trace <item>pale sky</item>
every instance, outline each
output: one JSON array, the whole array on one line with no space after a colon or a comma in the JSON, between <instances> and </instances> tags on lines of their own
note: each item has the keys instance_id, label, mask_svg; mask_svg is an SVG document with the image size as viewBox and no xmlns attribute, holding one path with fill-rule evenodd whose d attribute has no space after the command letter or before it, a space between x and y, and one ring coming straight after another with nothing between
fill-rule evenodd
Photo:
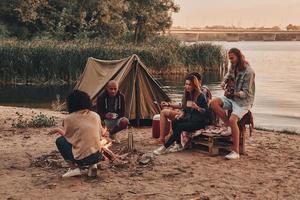
<instances>
[{"instance_id":1,"label":"pale sky","mask_svg":"<svg viewBox=\"0 0 300 200\"><path fill-rule=\"evenodd\" d=\"M203 27L207 25L225 25L230 26L230 25L247 27L260 26L270 27L275 26L285 27L290 23L300 25L300 0L175 0L176 3L180 5L180 12L172 15L173 19L173 26L197 27Z\"/></svg>"}]
</instances>

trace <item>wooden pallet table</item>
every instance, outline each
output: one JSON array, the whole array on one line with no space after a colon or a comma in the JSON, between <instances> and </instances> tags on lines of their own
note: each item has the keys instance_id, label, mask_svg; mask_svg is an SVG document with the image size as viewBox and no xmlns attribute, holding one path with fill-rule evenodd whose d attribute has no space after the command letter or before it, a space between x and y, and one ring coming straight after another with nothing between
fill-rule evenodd
<instances>
[{"instance_id":1,"label":"wooden pallet table","mask_svg":"<svg viewBox=\"0 0 300 200\"><path fill-rule=\"evenodd\" d=\"M200 149L207 149L201 151L209 154L207 155L214 156L219 155L221 151L221 150L230 151L231 151L231 149L232 141L231 136L223 136L218 134L210 133L202 133L202 134L192 139L192 144L196 146L203 147L205 147ZM240 154L244 154L245 152L245 134L245 130L241 132L240 137Z\"/></svg>"}]
</instances>

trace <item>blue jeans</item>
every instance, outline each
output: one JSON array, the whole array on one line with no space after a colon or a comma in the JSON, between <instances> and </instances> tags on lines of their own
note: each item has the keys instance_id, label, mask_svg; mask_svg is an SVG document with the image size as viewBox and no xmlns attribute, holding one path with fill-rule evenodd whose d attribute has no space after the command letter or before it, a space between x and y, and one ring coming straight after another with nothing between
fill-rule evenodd
<instances>
[{"instance_id":1,"label":"blue jeans","mask_svg":"<svg viewBox=\"0 0 300 200\"><path fill-rule=\"evenodd\" d=\"M60 153L64 159L64 160L69 161L70 161L77 164L79 167L84 166L95 164L102 160L103 156L102 155L99 151L90 155L87 157L83 159L79 160L75 160L72 151L72 145L62 136L56 139L56 145Z\"/></svg>"},{"instance_id":2,"label":"blue jeans","mask_svg":"<svg viewBox=\"0 0 300 200\"><path fill-rule=\"evenodd\" d=\"M190 121L186 119L181 119L177 120L174 120L172 123L173 134L171 136L165 144L165 148L169 148L175 141L178 144L182 143L181 142L181 133L184 131L190 132L205 128L206 123L203 121Z\"/></svg>"}]
</instances>

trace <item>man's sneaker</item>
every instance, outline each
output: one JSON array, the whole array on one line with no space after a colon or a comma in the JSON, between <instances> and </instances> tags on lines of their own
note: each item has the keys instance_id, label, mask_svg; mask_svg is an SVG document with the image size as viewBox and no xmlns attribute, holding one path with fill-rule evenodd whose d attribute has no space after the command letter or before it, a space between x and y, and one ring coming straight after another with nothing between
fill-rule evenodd
<instances>
[{"instance_id":1,"label":"man's sneaker","mask_svg":"<svg viewBox=\"0 0 300 200\"><path fill-rule=\"evenodd\" d=\"M184 150L184 149L181 144L177 144L177 142L174 146L170 147L171 148L167 151L172 152L178 152Z\"/></svg>"},{"instance_id":2,"label":"man's sneaker","mask_svg":"<svg viewBox=\"0 0 300 200\"><path fill-rule=\"evenodd\" d=\"M78 168L74 168L76 169L70 169L64 174L61 176L64 178L72 177L81 175L84 173Z\"/></svg>"},{"instance_id":3,"label":"man's sneaker","mask_svg":"<svg viewBox=\"0 0 300 200\"><path fill-rule=\"evenodd\" d=\"M168 152L167 148L164 146L162 146L157 149L152 152L156 155L159 155L164 154Z\"/></svg>"},{"instance_id":4,"label":"man's sneaker","mask_svg":"<svg viewBox=\"0 0 300 200\"><path fill-rule=\"evenodd\" d=\"M98 167L97 169L97 164L92 164L94 165L89 166L88 172L88 176L91 177L96 177L97 175L97 171Z\"/></svg>"},{"instance_id":5,"label":"man's sneaker","mask_svg":"<svg viewBox=\"0 0 300 200\"><path fill-rule=\"evenodd\" d=\"M239 159L240 157L240 155L234 151L232 151L232 152L225 156L225 158L231 160L235 159Z\"/></svg>"},{"instance_id":6,"label":"man's sneaker","mask_svg":"<svg viewBox=\"0 0 300 200\"><path fill-rule=\"evenodd\" d=\"M118 138L116 134L109 134L109 137L112 141L113 142L117 144L120 144L120 140Z\"/></svg>"}]
</instances>

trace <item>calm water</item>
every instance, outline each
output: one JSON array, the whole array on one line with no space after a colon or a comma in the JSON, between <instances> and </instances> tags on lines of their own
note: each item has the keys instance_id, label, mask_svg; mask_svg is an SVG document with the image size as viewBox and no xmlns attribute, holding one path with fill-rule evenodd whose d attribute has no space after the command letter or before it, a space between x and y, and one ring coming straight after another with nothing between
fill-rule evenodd
<instances>
[{"instance_id":1,"label":"calm water","mask_svg":"<svg viewBox=\"0 0 300 200\"><path fill-rule=\"evenodd\" d=\"M256 98L253 110L255 117L256 126L278 129L285 129L294 130L300 133L300 42L238 42L236 43L223 43L224 46L228 48L235 46L243 50L246 56L256 73Z\"/></svg>"},{"instance_id":2,"label":"calm water","mask_svg":"<svg viewBox=\"0 0 300 200\"><path fill-rule=\"evenodd\" d=\"M216 42L214 43L222 45L227 49L234 47L236 47L242 50L256 73L256 95L254 105L252 110L254 114L255 126L278 130L290 130L300 133L300 42ZM219 96L223 94L223 92L219 86L221 78L217 75L206 74L204 82L209 86L214 96ZM176 87L177 83L183 84L183 80L178 78L175 80L164 78L160 80L166 85L169 85L173 97L179 100L181 96L182 87Z\"/></svg>"},{"instance_id":3,"label":"calm water","mask_svg":"<svg viewBox=\"0 0 300 200\"><path fill-rule=\"evenodd\" d=\"M64 100L67 94L73 89L73 85L55 86L38 86L32 85L28 86L24 85L6 86L0 86L0 105L20 106L36 108L51 108L52 102L58 100L56 99Z\"/></svg>"},{"instance_id":4,"label":"calm water","mask_svg":"<svg viewBox=\"0 0 300 200\"><path fill-rule=\"evenodd\" d=\"M216 44L220 44L228 49L234 47L240 48L244 53L246 57L256 72L256 96L253 109L255 122L256 126L279 130L285 129L300 132L300 46L300 42L216 42ZM9 87L0 87L0 104L5 105L12 105L36 107L51 107L51 102L56 100L57 98L64 99L67 93L71 90L73 86L50 87L26 86L21 86ZM181 99L184 77L182 76L173 76L171 77L157 77L164 86L169 92L173 100L177 101ZM204 75L204 83L210 87L214 96L222 95L223 93L219 86L222 76L218 74L213 74L209 73Z\"/></svg>"}]
</instances>

